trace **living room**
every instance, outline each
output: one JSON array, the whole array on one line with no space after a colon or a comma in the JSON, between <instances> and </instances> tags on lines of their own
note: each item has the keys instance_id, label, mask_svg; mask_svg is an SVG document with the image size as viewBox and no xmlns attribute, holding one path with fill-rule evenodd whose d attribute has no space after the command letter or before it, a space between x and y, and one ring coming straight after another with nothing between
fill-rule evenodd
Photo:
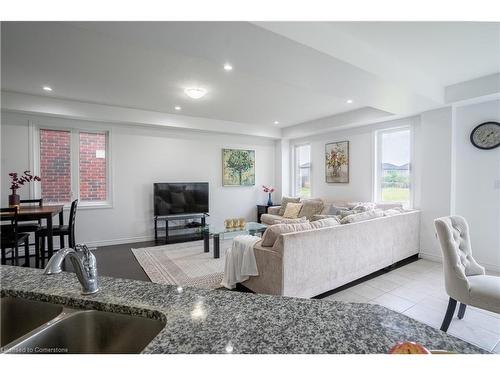
<instances>
[{"instance_id":1,"label":"living room","mask_svg":"<svg viewBox=\"0 0 500 375\"><path fill-rule=\"evenodd\" d=\"M500 353L500 57L500 22L483 22L382 22L325 20L265 21L148 21L124 19L34 22L2 20L1 164L2 248L2 332L15 331L9 317L26 314L32 325L1 341L5 353L114 353L283 354ZM76 321L88 312L88 322ZM77 336L75 326L88 336Z\"/></svg>"}]
</instances>

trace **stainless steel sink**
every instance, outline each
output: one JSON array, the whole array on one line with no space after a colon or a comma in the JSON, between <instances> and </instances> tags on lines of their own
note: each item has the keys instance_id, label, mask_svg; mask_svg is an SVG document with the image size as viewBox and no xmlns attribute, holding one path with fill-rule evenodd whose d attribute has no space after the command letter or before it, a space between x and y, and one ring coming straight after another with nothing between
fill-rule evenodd
<instances>
[{"instance_id":1,"label":"stainless steel sink","mask_svg":"<svg viewBox=\"0 0 500 375\"><path fill-rule=\"evenodd\" d=\"M1 337L0 348L15 340L56 317L64 310L62 306L49 303L29 300L20 298L4 297L0 299L1 311L1 321L0 325Z\"/></svg>"},{"instance_id":2,"label":"stainless steel sink","mask_svg":"<svg viewBox=\"0 0 500 375\"><path fill-rule=\"evenodd\" d=\"M165 322L131 315L120 314L93 310L75 310L61 307L62 313L49 322L32 331L3 348L4 352L13 354L28 353L36 354L51 353L140 353L148 344L165 326Z\"/></svg>"}]
</instances>

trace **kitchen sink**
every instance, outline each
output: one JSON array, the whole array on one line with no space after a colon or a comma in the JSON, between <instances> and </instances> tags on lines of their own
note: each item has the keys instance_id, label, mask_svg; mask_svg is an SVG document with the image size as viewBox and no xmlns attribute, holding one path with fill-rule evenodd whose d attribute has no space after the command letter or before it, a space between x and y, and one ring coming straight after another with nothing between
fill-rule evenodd
<instances>
[{"instance_id":1,"label":"kitchen sink","mask_svg":"<svg viewBox=\"0 0 500 375\"><path fill-rule=\"evenodd\" d=\"M34 301L20 298L6 297L0 298L1 312L0 324L1 338L0 347L2 347L26 334L31 331L53 319L63 311L63 307L59 305L44 302Z\"/></svg>"},{"instance_id":2,"label":"kitchen sink","mask_svg":"<svg viewBox=\"0 0 500 375\"><path fill-rule=\"evenodd\" d=\"M4 352L13 354L28 353L32 354L55 353L89 354L110 353L140 353L148 344L164 327L165 323L161 321L137 316L93 310L77 310L65 308L57 305L51 305L61 308L60 313L54 319L32 331L3 348Z\"/></svg>"}]
</instances>

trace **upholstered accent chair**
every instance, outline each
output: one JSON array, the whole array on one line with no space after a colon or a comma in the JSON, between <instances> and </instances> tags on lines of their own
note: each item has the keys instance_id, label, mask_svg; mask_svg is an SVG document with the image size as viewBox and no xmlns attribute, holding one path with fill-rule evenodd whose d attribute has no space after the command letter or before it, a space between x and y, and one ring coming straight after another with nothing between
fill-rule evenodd
<instances>
[{"instance_id":1,"label":"upholstered accent chair","mask_svg":"<svg viewBox=\"0 0 500 375\"><path fill-rule=\"evenodd\" d=\"M500 313L500 277L485 275L485 269L475 261L472 255L469 227L465 219L460 216L449 216L436 219L434 222L443 255L443 262L446 292L450 296L448 306L441 328L442 331L446 332L452 320L458 300L460 305L457 317L461 320L465 314L466 306L468 305L498 313Z\"/></svg>"}]
</instances>

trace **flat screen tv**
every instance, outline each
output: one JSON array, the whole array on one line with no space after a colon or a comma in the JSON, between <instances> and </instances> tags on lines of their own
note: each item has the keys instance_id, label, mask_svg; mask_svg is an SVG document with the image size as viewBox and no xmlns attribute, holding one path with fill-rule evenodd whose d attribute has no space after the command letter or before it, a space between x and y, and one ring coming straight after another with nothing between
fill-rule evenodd
<instances>
[{"instance_id":1,"label":"flat screen tv","mask_svg":"<svg viewBox=\"0 0 500 375\"><path fill-rule=\"evenodd\" d=\"M209 184L205 182L200 183L154 183L154 216L161 216L181 214L209 213Z\"/></svg>"}]
</instances>

